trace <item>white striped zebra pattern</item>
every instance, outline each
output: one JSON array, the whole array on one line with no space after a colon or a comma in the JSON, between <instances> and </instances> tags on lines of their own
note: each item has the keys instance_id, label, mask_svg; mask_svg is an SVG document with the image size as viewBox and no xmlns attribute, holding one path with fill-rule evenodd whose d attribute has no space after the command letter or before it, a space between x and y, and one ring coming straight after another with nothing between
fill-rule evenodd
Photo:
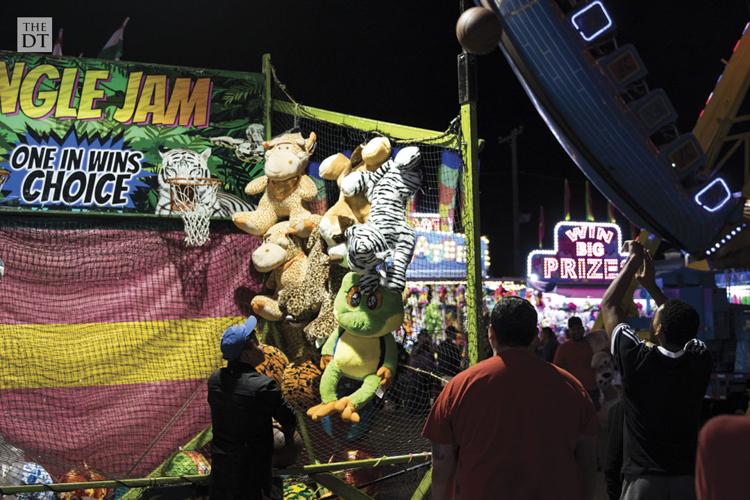
<instances>
[{"instance_id":1,"label":"white striped zebra pattern","mask_svg":"<svg viewBox=\"0 0 750 500\"><path fill-rule=\"evenodd\" d=\"M350 269L362 275L359 283L363 293L373 293L380 283L381 274L378 268L383 267L385 271L385 286L394 291L401 292L405 289L407 267L411 261L415 245L415 232L406 222L406 202L421 186L421 175L418 168L421 158L419 149L415 147L402 148L393 160L389 160L373 172L355 172L346 176L340 188L346 197L364 191L372 207L367 222L363 224L356 224L348 228L345 233L347 241L347 261ZM389 257L393 259L388 266L385 262Z\"/></svg>"}]
</instances>

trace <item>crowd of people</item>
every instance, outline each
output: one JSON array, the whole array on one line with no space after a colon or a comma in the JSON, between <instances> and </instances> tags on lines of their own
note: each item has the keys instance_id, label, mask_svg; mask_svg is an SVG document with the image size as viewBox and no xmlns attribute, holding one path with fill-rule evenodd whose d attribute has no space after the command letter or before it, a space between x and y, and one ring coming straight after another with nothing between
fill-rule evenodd
<instances>
[{"instance_id":1,"label":"crowd of people","mask_svg":"<svg viewBox=\"0 0 750 500\"><path fill-rule=\"evenodd\" d=\"M597 356L579 318L570 318L566 342L559 344L552 331L542 329L539 336L535 307L519 297L504 298L494 307L487 335L495 355L457 374L438 395L422 432L433 444L432 498L586 499L601 498L630 500L691 499L709 500L749 498L749 494L741 484L740 459L727 468L722 465L748 453L744 445L750 442L750 419L728 415L710 420L699 434L701 411L712 368L712 357L705 344L696 338L701 319L695 309L683 301L668 300L656 284L652 257L640 244L631 241L630 254L624 266L603 297L601 311L609 351L619 372L619 400L607 408L598 409L602 399L591 363ZM659 305L650 328L650 341L643 341L625 321L623 301L633 279L637 279Z\"/></svg>"},{"instance_id":2,"label":"crowd of people","mask_svg":"<svg viewBox=\"0 0 750 500\"><path fill-rule=\"evenodd\" d=\"M578 317L570 318L565 342L559 343L552 329L538 329L537 311L530 302L518 297L504 297L493 308L486 333L493 355L471 367L467 366L465 348L456 338L456 330L448 328L442 341L436 344L429 333L421 331L410 353L402 350L399 357L400 404L413 416L426 419L422 435L432 442L432 499L514 499L730 500L750 497L740 486L743 460L730 461L743 454L750 444L750 420L745 417L718 417L705 424L699 438L701 409L712 369L712 357L705 344L696 338L700 321L698 313L684 301L668 300L656 284L652 257L639 243L631 242L629 257L601 301L601 313L606 334L605 351L600 353ZM247 326L226 332L221 346L229 365L215 373L209 381L209 397L214 425L212 498L261 498L270 486L270 459L259 459L258 446L270 454L270 417L282 423L284 435L293 435L296 421L274 381L254 371L259 351L255 335ZM659 305L651 325L649 341L643 341L626 322L623 305L626 293L636 278ZM619 371L616 402L606 405L593 366L601 356L610 358ZM255 471L257 482L239 481L240 469ZM258 425L237 427L236 423L252 418Z\"/></svg>"}]
</instances>

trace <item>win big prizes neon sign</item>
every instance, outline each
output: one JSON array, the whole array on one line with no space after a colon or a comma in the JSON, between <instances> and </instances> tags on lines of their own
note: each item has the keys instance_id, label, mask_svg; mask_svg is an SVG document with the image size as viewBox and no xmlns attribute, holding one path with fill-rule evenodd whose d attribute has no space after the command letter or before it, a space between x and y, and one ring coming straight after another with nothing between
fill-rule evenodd
<instances>
[{"instance_id":1,"label":"win big prizes neon sign","mask_svg":"<svg viewBox=\"0 0 750 500\"><path fill-rule=\"evenodd\" d=\"M535 281L553 282L559 284L576 284L603 285L612 281L617 275L624 262L626 255L620 252L622 245L621 229L616 224L608 223L572 222L563 221L555 225L555 239L554 250L537 250L530 253L527 260L527 273L529 278Z\"/></svg>"}]
</instances>

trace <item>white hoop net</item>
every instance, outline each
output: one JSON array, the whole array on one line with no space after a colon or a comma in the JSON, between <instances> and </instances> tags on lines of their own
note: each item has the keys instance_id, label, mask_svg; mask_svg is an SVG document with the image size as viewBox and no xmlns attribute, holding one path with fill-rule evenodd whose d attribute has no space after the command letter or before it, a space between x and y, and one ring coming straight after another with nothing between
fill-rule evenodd
<instances>
[{"instance_id":1,"label":"white hoop net","mask_svg":"<svg viewBox=\"0 0 750 500\"><path fill-rule=\"evenodd\" d=\"M222 183L221 179L209 178L174 178L166 180L170 185L170 191L171 211L179 213L184 222L185 238L185 244L192 247L201 246L208 242L210 238L210 218L217 204L216 190Z\"/></svg>"}]
</instances>

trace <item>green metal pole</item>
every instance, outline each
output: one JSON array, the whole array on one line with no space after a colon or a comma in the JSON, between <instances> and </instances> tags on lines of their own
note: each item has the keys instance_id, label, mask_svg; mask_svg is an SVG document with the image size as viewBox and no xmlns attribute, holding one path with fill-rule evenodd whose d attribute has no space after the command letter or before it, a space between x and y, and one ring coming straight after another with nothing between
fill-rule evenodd
<instances>
[{"instance_id":1,"label":"green metal pole","mask_svg":"<svg viewBox=\"0 0 750 500\"><path fill-rule=\"evenodd\" d=\"M298 430L303 441L309 460L315 463L318 463L317 457L316 457L312 440L309 433L304 417L299 411L295 411L297 422Z\"/></svg>"},{"instance_id":2,"label":"green metal pole","mask_svg":"<svg viewBox=\"0 0 750 500\"><path fill-rule=\"evenodd\" d=\"M271 54L265 53L262 57L262 69L265 79L265 83L263 95L263 120L266 140L270 140L272 136L271 111L272 113L272 79Z\"/></svg>"},{"instance_id":3,"label":"green metal pole","mask_svg":"<svg viewBox=\"0 0 750 500\"><path fill-rule=\"evenodd\" d=\"M430 467L425 474L417 488L413 494L410 500L423 500L427 495L430 490L431 486L432 472L432 467Z\"/></svg>"},{"instance_id":4,"label":"green metal pole","mask_svg":"<svg viewBox=\"0 0 750 500\"><path fill-rule=\"evenodd\" d=\"M311 478L317 483L331 491L336 496L333 498L338 498L346 500L374 500L373 498L355 487L347 483L342 479L329 473L321 473L319 474L311 474Z\"/></svg>"},{"instance_id":5,"label":"green metal pole","mask_svg":"<svg viewBox=\"0 0 750 500\"><path fill-rule=\"evenodd\" d=\"M466 293L467 333L469 362L473 365L480 360L480 336L484 336L482 324L482 261L479 204L478 137L476 102L477 98L476 83L476 61L474 55L463 53L458 55L459 91L459 102L461 106L461 134L462 140L461 149L464 166L462 170L462 186L463 196L462 219L466 241L467 289Z\"/></svg>"},{"instance_id":6,"label":"green metal pole","mask_svg":"<svg viewBox=\"0 0 750 500\"><path fill-rule=\"evenodd\" d=\"M428 452L423 452L408 455L386 456L378 458L373 458L340 462L313 464L300 467L290 467L282 470L281 472L288 475L303 474L312 474L317 473L332 472L340 470L383 466L416 461L423 461L430 460L432 455Z\"/></svg>"}]
</instances>

